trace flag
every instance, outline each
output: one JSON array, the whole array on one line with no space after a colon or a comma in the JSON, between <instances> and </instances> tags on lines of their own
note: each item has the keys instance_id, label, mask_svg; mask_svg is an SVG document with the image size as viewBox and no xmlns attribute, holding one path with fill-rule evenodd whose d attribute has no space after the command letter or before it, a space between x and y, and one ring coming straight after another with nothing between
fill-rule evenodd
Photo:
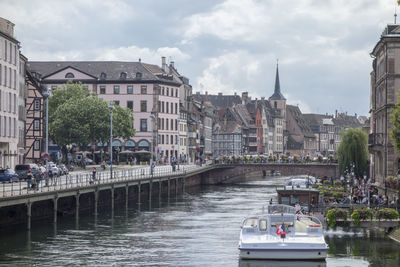
<instances>
[{"instance_id":1,"label":"flag","mask_svg":"<svg viewBox=\"0 0 400 267\"><path fill-rule=\"evenodd\" d=\"M279 225L276 232L277 235L286 235L286 234L283 229L282 225Z\"/></svg>"}]
</instances>

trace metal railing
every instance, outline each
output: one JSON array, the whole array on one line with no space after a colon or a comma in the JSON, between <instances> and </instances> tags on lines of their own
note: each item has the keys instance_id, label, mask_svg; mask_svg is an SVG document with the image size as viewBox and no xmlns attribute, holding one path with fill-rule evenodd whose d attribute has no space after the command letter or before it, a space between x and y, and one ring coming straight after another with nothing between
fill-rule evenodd
<instances>
[{"instance_id":1,"label":"metal railing","mask_svg":"<svg viewBox=\"0 0 400 267\"><path fill-rule=\"evenodd\" d=\"M35 194L44 192L57 191L75 188L87 187L95 185L127 181L165 177L179 175L184 175L199 170L207 168L208 164L201 167L197 165L180 165L178 170L178 166L173 170L172 166L158 166L154 168L152 175L149 166L145 167L133 168L113 171L112 179L110 179L110 170L101 171L97 171L95 177L90 173L69 174L57 177L49 178L46 183L46 179L41 179L36 182L36 186L32 188L32 184L25 180L21 180L17 182L12 182L8 183L4 182L0 184L0 198L12 197L14 196Z\"/></svg>"}]
</instances>

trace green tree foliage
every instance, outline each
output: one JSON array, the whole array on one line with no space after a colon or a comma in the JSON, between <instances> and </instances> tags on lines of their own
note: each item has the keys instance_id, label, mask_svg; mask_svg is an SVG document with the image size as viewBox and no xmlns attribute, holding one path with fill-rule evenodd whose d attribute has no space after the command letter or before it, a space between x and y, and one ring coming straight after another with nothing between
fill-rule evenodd
<instances>
[{"instance_id":1,"label":"green tree foliage","mask_svg":"<svg viewBox=\"0 0 400 267\"><path fill-rule=\"evenodd\" d=\"M392 125L391 131L390 133L391 139L395 148L399 153L400 151L400 95L398 101L395 106L391 111L390 117L390 121Z\"/></svg>"},{"instance_id":2,"label":"green tree foliage","mask_svg":"<svg viewBox=\"0 0 400 267\"><path fill-rule=\"evenodd\" d=\"M61 88L54 91L49 100L49 130L50 138L56 142L65 152L65 146L72 143L75 143L81 146L85 146L91 143L108 141L110 136L110 112L108 106L108 102L94 95L90 95L89 91L81 88L81 84L73 84L69 82ZM131 110L117 105L113 112L113 138L121 137L127 139L135 134L133 127L133 114Z\"/></svg>"},{"instance_id":3,"label":"green tree foliage","mask_svg":"<svg viewBox=\"0 0 400 267\"><path fill-rule=\"evenodd\" d=\"M367 134L361 129L349 129L348 131L342 134L342 139L337 151L339 163L339 170L340 174L344 174L346 168L348 171L352 170L352 166L354 165L354 172L357 177L362 177L366 173L367 169L368 152L367 145Z\"/></svg>"}]
</instances>

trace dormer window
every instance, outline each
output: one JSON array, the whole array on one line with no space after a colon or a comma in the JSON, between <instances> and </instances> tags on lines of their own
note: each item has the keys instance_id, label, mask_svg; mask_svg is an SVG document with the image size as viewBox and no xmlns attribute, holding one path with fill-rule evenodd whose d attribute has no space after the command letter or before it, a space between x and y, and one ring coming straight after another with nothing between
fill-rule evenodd
<instances>
[{"instance_id":1,"label":"dormer window","mask_svg":"<svg viewBox=\"0 0 400 267\"><path fill-rule=\"evenodd\" d=\"M120 79L125 80L127 76L128 75L124 72L121 72L120 75Z\"/></svg>"},{"instance_id":2,"label":"dormer window","mask_svg":"<svg viewBox=\"0 0 400 267\"><path fill-rule=\"evenodd\" d=\"M142 73L141 72L137 72L136 74L136 78L139 79L143 78L142 77Z\"/></svg>"},{"instance_id":3,"label":"dormer window","mask_svg":"<svg viewBox=\"0 0 400 267\"><path fill-rule=\"evenodd\" d=\"M68 72L65 76L65 78L74 78L74 74L70 72Z\"/></svg>"},{"instance_id":4,"label":"dormer window","mask_svg":"<svg viewBox=\"0 0 400 267\"><path fill-rule=\"evenodd\" d=\"M106 73L102 72L100 76L100 80L105 80L106 78Z\"/></svg>"}]
</instances>

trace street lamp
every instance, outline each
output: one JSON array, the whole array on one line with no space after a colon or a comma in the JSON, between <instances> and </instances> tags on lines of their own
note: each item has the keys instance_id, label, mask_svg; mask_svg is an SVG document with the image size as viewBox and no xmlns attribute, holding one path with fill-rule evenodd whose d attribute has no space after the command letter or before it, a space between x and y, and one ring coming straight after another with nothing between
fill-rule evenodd
<instances>
[{"instance_id":1,"label":"street lamp","mask_svg":"<svg viewBox=\"0 0 400 267\"><path fill-rule=\"evenodd\" d=\"M154 124L155 118L154 114L150 114L150 118L152 123L150 124L152 125L151 130L151 134L150 151L150 174L153 175L153 150L154 134Z\"/></svg>"},{"instance_id":2,"label":"street lamp","mask_svg":"<svg viewBox=\"0 0 400 267\"><path fill-rule=\"evenodd\" d=\"M177 139L178 143L178 156L177 154L178 158L178 171L179 169L179 164L181 156L180 155L180 118L179 116L177 120L178 128L178 141Z\"/></svg>"},{"instance_id":3,"label":"street lamp","mask_svg":"<svg viewBox=\"0 0 400 267\"><path fill-rule=\"evenodd\" d=\"M112 101L110 101L110 103L108 107L110 110L110 179L112 179L112 157L113 159L112 152L112 140L113 136L112 129L112 114L115 107L114 106Z\"/></svg>"},{"instance_id":4,"label":"street lamp","mask_svg":"<svg viewBox=\"0 0 400 267\"><path fill-rule=\"evenodd\" d=\"M48 99L50 95L49 89L46 88L46 89L42 94L46 101L46 126L45 139L46 139L45 143L46 143L45 148L46 158L45 156L46 172L45 176L46 186L48 185Z\"/></svg>"}]
</instances>

